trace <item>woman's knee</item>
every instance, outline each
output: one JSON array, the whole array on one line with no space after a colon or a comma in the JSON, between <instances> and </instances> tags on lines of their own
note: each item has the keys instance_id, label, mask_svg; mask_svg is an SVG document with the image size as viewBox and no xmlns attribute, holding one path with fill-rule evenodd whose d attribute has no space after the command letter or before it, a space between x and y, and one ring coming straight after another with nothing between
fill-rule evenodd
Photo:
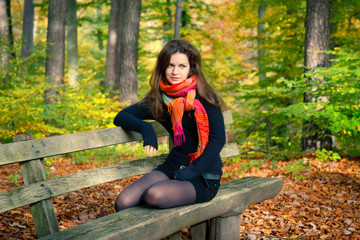
<instances>
[{"instance_id":1,"label":"woman's knee","mask_svg":"<svg viewBox=\"0 0 360 240\"><path fill-rule=\"evenodd\" d=\"M163 204L165 195L164 195L162 191L161 191L155 187L150 187L144 194L144 202L148 207L155 208L163 208Z\"/></svg>"},{"instance_id":2,"label":"woman's knee","mask_svg":"<svg viewBox=\"0 0 360 240\"><path fill-rule=\"evenodd\" d=\"M120 194L116 199L115 202L115 208L116 212L120 211L125 209L137 205L133 202L135 201L129 197L125 195Z\"/></svg>"}]
</instances>

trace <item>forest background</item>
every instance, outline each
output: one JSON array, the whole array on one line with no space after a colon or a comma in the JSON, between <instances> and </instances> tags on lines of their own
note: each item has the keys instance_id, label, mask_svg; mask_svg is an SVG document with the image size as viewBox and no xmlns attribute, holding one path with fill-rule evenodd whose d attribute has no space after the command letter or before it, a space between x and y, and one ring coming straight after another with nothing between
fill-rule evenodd
<instances>
[{"instance_id":1,"label":"forest background","mask_svg":"<svg viewBox=\"0 0 360 240\"><path fill-rule=\"evenodd\" d=\"M55 84L48 79L46 65L49 58L47 36L49 1L34 1L33 46L26 57L22 55L24 26L29 23L23 22L26 1L5 1L11 4L10 38L3 38L0 43L2 55L0 97L0 144L11 142L11 136L31 131L35 138L113 127L112 120L117 112L130 103L144 97L149 88L148 82L158 53L164 44L173 37L176 23L180 24L180 38L188 40L199 49L203 57L203 67L209 82L218 91L234 114L236 130L229 135L240 143L242 154L264 155L274 163L279 159L287 159L305 152L316 152L320 159L337 160L339 155L358 156L359 152L360 111L359 92L360 59L359 54L360 2L355 0L343 0L323 1L329 3L330 47L325 53L330 57L330 65L307 70L304 65L306 32L305 23L307 11L307 1L257 0L239 1L201 0L183 1L180 21L175 18L177 8L174 1L135 1L141 3L138 37L138 50L135 98L124 99L121 95L122 85L117 89L106 83L108 62L107 56L112 3L104 0L70 1L75 3L78 63L75 79L71 68L70 53L75 51L67 49L62 88L56 89L58 98L47 103L46 94ZM307 148L300 143L305 136L320 136L320 140L330 141L330 145ZM301 161L298 166L289 166L295 172L307 167ZM111 155L120 154L121 149L115 147L108 150ZM315 16L324 16L323 9L315 9ZM312 100L305 100L304 94L311 91ZM3 59L6 53L9 57L5 65ZM310 124L315 127L309 130L306 126ZM69 37L65 46L69 47ZM70 31L68 23L67 36Z\"/></svg>"},{"instance_id":2,"label":"forest background","mask_svg":"<svg viewBox=\"0 0 360 240\"><path fill-rule=\"evenodd\" d=\"M224 99L234 116L233 130L228 136L239 143L241 156L225 160L223 181L246 176L279 177L285 180L283 190L276 198L249 207L240 218L241 232L248 237L272 235L283 239L359 239L359 189L360 73L360 1L356 0L176 0L115 0L0 0L0 145L12 142L12 136L23 133L32 133L35 138L113 127L112 121L116 113L129 104L144 97L149 88L148 82L158 53L164 44L175 37L186 39L199 49L203 57L203 67L208 80ZM114 199L119 192L137 177L53 198L61 228L66 229L112 212ZM142 145L131 143L45 159L46 174L49 178L144 156ZM36 234L29 208L20 208L0 214L0 237L33 239ZM0 167L0 192L21 186L22 178L17 164ZM48 34L60 34L53 22L63 22L66 15L63 33L49 42ZM310 65L310 49L318 56L325 57L325 62L315 65ZM328 45L321 49L308 47L310 41ZM124 61L130 59L135 74L124 67ZM129 43L121 53L116 52L121 42ZM167 152L167 143L159 145L159 153ZM110 31L117 32L121 39L114 42ZM84 197L88 203L80 205L77 200ZM62 49L57 53L52 52L61 43ZM32 21L23 21L30 13ZM65 1L69 7L64 11ZM176 5L182 1L181 9Z\"/></svg>"}]
</instances>

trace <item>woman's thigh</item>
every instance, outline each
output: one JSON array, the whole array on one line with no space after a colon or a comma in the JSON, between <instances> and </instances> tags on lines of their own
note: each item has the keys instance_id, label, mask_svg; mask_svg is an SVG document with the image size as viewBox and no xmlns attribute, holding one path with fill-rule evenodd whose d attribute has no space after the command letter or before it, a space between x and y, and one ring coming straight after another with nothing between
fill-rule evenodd
<instances>
[{"instance_id":1,"label":"woman's thigh","mask_svg":"<svg viewBox=\"0 0 360 240\"><path fill-rule=\"evenodd\" d=\"M160 171L155 170L145 175L133 183L122 191L117 198L115 202L115 207L117 211L123 210L123 209L134 206L139 205L142 199L142 196L147 189L152 185L158 182L169 180L168 176L167 176L163 173Z\"/></svg>"},{"instance_id":2,"label":"woman's thigh","mask_svg":"<svg viewBox=\"0 0 360 240\"><path fill-rule=\"evenodd\" d=\"M155 183L148 188L144 194L144 203L150 207L159 208L167 208L180 206L194 203L196 199L196 191L192 183L188 181L168 180Z\"/></svg>"}]
</instances>

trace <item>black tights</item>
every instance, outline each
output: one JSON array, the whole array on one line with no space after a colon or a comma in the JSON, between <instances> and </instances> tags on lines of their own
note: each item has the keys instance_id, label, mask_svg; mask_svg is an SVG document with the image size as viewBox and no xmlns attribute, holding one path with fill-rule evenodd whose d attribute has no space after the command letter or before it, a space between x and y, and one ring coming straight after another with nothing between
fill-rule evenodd
<instances>
[{"instance_id":1,"label":"black tights","mask_svg":"<svg viewBox=\"0 0 360 240\"><path fill-rule=\"evenodd\" d=\"M147 174L122 191L115 201L115 210L120 211L127 208L139 205L143 203L152 208L168 208L180 206L194 203L196 199L196 192L194 186L188 181L171 180L162 172L156 170Z\"/></svg>"}]
</instances>

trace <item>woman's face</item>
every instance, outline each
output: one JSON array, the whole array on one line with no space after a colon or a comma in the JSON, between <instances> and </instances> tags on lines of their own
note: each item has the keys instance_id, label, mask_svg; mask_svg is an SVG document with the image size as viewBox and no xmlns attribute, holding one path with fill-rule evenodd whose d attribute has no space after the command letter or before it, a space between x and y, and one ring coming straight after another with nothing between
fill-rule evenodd
<instances>
[{"instance_id":1,"label":"woman's face","mask_svg":"<svg viewBox=\"0 0 360 240\"><path fill-rule=\"evenodd\" d=\"M171 84L175 84L180 83L184 81L188 78L190 70L190 65L188 57L184 54L178 52L172 55L168 66L165 73L167 81Z\"/></svg>"}]
</instances>

